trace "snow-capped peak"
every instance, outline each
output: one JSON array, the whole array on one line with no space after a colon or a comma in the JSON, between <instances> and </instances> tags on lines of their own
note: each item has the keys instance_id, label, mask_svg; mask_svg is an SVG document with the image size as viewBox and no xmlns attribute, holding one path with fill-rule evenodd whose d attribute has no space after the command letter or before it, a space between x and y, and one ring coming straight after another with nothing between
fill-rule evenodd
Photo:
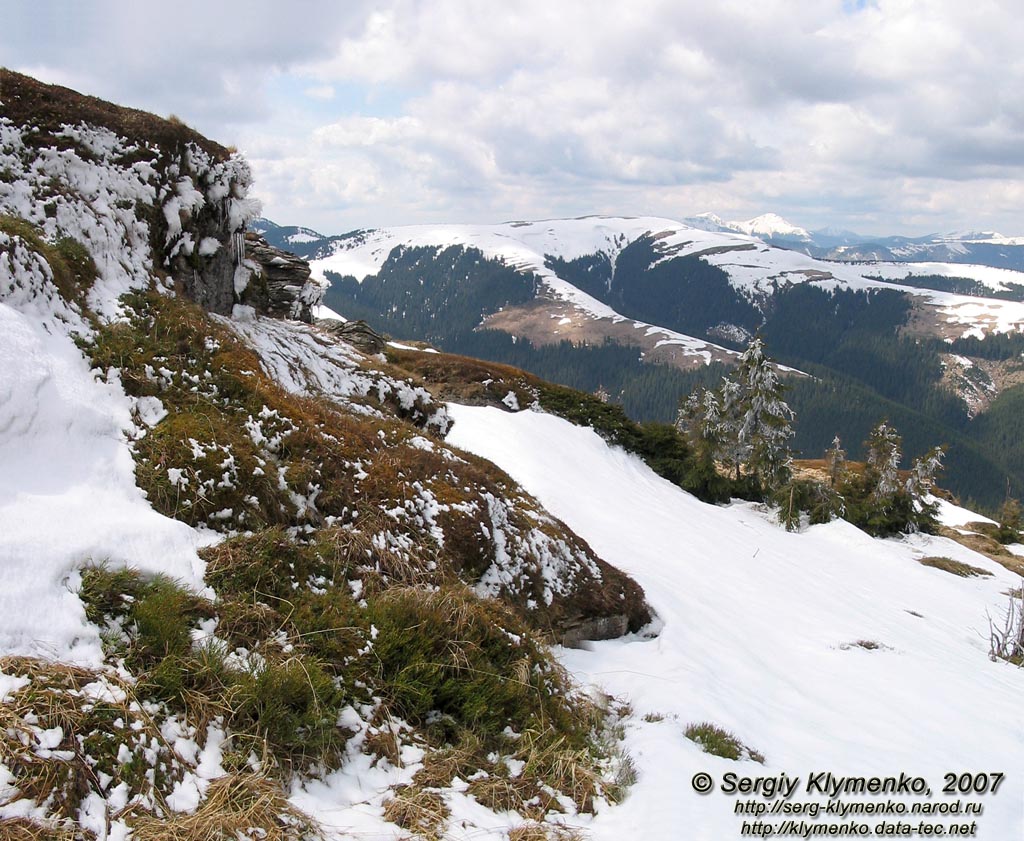
<instances>
[{"instance_id":1,"label":"snow-capped peak","mask_svg":"<svg viewBox=\"0 0 1024 841\"><path fill-rule=\"evenodd\" d=\"M727 222L721 217L714 213L708 212L704 212L692 217L685 218L683 222L690 227L711 232L721 232L737 230L732 223Z\"/></svg>"},{"instance_id":2,"label":"snow-capped peak","mask_svg":"<svg viewBox=\"0 0 1024 841\"><path fill-rule=\"evenodd\" d=\"M762 237L781 237L792 239L810 240L811 236L807 230L801 227L794 225L775 213L767 213L743 222L733 222L728 225L734 229L751 236Z\"/></svg>"}]
</instances>

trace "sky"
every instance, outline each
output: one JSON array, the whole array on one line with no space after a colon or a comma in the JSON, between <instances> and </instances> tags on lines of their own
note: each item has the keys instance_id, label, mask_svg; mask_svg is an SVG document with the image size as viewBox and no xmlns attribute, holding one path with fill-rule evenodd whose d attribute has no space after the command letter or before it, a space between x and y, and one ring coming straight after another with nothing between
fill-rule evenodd
<instances>
[{"instance_id":1,"label":"sky","mask_svg":"<svg viewBox=\"0 0 1024 841\"><path fill-rule=\"evenodd\" d=\"M809 230L830 226L872 234L918 234L970 229L1024 235L1024 11L1017 0L664 0L451 0L160 2L0 0L0 65L118 103L180 118L211 138L237 147L251 163L266 216L281 224L302 224L329 234L365 227L440 222L494 222L597 214L666 216L677 220L707 210L736 221L772 211Z\"/></svg>"}]
</instances>

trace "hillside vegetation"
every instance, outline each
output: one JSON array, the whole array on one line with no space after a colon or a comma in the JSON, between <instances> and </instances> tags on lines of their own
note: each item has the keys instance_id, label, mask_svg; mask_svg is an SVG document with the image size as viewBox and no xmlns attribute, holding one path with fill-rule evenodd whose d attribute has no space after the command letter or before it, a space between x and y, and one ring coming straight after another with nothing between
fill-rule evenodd
<instances>
[{"instance_id":1,"label":"hillside vegetation","mask_svg":"<svg viewBox=\"0 0 1024 841\"><path fill-rule=\"evenodd\" d=\"M4 71L0 125L0 317L4 324L3 359L11 387L0 413L0 452L4 460L0 548L8 574L0 663L0 835L10 838L319 838L325 830L293 801L300 790L356 777L370 794L366 825L439 838L450 820L452 788L461 780L486 814L510 813L509 828L532 837L564 837L557 817L590 812L623 796L630 766L616 746L614 703L579 691L548 647L638 631L653 619L643 592L493 464L447 445L448 411L409 373L300 322L266 318L249 306L261 270L246 253L242 231L255 210L245 162L177 122L130 111ZM317 299L311 282L289 293L305 307Z\"/></svg>"}]
</instances>

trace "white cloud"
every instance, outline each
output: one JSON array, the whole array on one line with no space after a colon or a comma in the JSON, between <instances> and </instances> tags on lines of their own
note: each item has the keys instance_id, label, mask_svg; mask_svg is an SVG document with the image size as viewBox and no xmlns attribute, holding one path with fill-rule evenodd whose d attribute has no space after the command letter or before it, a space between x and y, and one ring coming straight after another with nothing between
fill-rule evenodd
<instances>
[{"instance_id":1,"label":"white cloud","mask_svg":"<svg viewBox=\"0 0 1024 841\"><path fill-rule=\"evenodd\" d=\"M684 214L710 208L735 216L775 210L811 227L827 224L908 232L981 225L1022 233L1016 221L1024 169L1024 64L1018 57L1024 24L1012 0L850 3L843 0L686 2L646 0L626 4L577 0L519 0L499 5L478 0L404 0L359 4L187 4L162 21L160 7L106 1L98 15L73 4L17 12L0 45L13 66L44 67L48 78L162 113L173 111L203 130L250 151L269 214L333 231L372 224L610 212Z\"/></svg>"}]
</instances>

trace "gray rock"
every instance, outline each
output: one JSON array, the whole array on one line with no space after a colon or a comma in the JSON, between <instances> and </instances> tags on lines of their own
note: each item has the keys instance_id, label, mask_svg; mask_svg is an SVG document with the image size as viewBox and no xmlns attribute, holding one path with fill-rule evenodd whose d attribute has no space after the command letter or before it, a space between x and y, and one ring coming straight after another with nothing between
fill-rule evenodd
<instances>
[{"instance_id":1,"label":"gray rock","mask_svg":"<svg viewBox=\"0 0 1024 841\"><path fill-rule=\"evenodd\" d=\"M249 232L244 239L246 265L252 269L253 274L243 296L243 303L252 305L260 312L279 318L292 318L312 324L312 310L319 302L322 293L318 286L310 280L310 267L308 262L295 255L272 246L262 236Z\"/></svg>"},{"instance_id":2,"label":"gray rock","mask_svg":"<svg viewBox=\"0 0 1024 841\"><path fill-rule=\"evenodd\" d=\"M580 648L584 641L614 639L622 636L628 631L629 619L624 613L586 618L566 623L561 630L561 645L570 648Z\"/></svg>"},{"instance_id":3,"label":"gray rock","mask_svg":"<svg viewBox=\"0 0 1024 841\"><path fill-rule=\"evenodd\" d=\"M318 326L368 354L376 354L384 351L386 347L386 339L378 333L364 321L360 320L343 322L336 319L323 319L316 322Z\"/></svg>"}]
</instances>

